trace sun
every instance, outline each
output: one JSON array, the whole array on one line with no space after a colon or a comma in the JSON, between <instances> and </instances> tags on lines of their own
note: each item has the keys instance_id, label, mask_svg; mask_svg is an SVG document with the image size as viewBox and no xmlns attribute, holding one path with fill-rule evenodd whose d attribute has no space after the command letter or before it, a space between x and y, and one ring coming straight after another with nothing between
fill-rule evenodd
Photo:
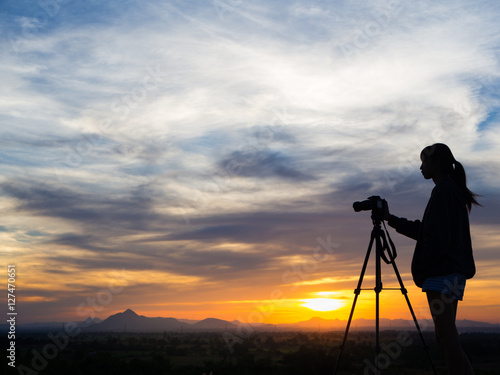
<instances>
[{"instance_id":1,"label":"sun","mask_svg":"<svg viewBox=\"0 0 500 375\"><path fill-rule=\"evenodd\" d=\"M315 311L333 311L338 309L344 306L345 302L337 299L323 298L314 298L308 299L299 300L304 303L300 305Z\"/></svg>"}]
</instances>

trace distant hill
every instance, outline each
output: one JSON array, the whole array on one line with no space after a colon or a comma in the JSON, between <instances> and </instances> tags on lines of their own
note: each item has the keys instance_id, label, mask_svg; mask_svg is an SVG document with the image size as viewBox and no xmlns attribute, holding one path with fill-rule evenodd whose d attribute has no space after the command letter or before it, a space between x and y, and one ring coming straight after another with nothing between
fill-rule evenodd
<instances>
[{"instance_id":1,"label":"distant hill","mask_svg":"<svg viewBox=\"0 0 500 375\"><path fill-rule=\"evenodd\" d=\"M180 320L175 318L149 317L139 315L130 309L125 311L115 314L102 321L98 319L88 319L82 322L74 322L85 332L204 332L210 331L214 332L235 331L241 328L248 332L248 324L236 320L231 322L214 318L208 318L200 321L190 320ZM293 331L345 331L347 321L336 319L326 319L314 317L308 320L290 324L252 324L251 329L256 332ZM496 324L467 320L457 320L457 327L460 332L500 332L500 324ZM381 330L407 330L411 331L416 329L413 320L381 318L379 322ZM35 323L17 326L20 330L29 331L50 331L60 329L66 324L62 322L54 322L52 323ZM354 319L351 324L350 331L375 330L375 319ZM418 321L421 330L433 330L434 326L431 320L422 319ZM1 324L0 328L8 329L7 324Z\"/></svg>"},{"instance_id":2,"label":"distant hill","mask_svg":"<svg viewBox=\"0 0 500 375\"><path fill-rule=\"evenodd\" d=\"M238 326L228 321L212 318L208 318L194 324L189 327L190 329L199 330L235 330Z\"/></svg>"},{"instance_id":3,"label":"distant hill","mask_svg":"<svg viewBox=\"0 0 500 375\"><path fill-rule=\"evenodd\" d=\"M189 324L191 325L196 323L200 321L200 320L184 319L178 319L180 322Z\"/></svg>"},{"instance_id":4,"label":"distant hill","mask_svg":"<svg viewBox=\"0 0 500 375\"><path fill-rule=\"evenodd\" d=\"M161 317L151 318L136 314L135 312L128 308L126 311L112 315L100 323L84 328L84 332L152 332L175 331L183 331L183 326L187 325L174 318L163 318Z\"/></svg>"}]
</instances>

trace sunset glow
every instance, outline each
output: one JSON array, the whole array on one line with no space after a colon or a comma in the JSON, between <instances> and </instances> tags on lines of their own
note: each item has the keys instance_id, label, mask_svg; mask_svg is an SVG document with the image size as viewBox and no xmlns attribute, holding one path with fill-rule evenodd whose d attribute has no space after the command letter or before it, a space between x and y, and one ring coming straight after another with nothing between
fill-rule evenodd
<instances>
[{"instance_id":1,"label":"sunset glow","mask_svg":"<svg viewBox=\"0 0 500 375\"><path fill-rule=\"evenodd\" d=\"M301 300L301 302L305 302L300 306L306 307L312 310L317 311L333 311L338 309L343 306L344 306L345 302L337 300L325 298L316 298L310 299Z\"/></svg>"}]
</instances>

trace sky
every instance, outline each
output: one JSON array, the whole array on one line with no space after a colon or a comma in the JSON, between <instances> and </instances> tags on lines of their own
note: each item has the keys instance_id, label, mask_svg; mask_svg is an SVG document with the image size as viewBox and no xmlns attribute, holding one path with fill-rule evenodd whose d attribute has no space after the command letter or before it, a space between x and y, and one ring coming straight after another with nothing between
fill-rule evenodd
<instances>
[{"instance_id":1,"label":"sky","mask_svg":"<svg viewBox=\"0 0 500 375\"><path fill-rule=\"evenodd\" d=\"M84 1L44 0L38 2L6 0L0 4L0 127L0 208L0 260L6 290L7 266L15 264L16 308L19 323L84 320L90 317L103 318L129 308L142 315L200 320L209 317L253 323L290 323L316 317L347 320L372 228L370 212L353 212L352 203L376 194L388 200L392 214L420 220L434 184L420 175L420 150L436 141L448 144L467 172L469 188L477 194L483 207L473 207L470 218L477 275L467 283L464 301L460 303L458 318L500 323L500 268L498 246L500 239L500 132L499 101L500 4L496 1L275 1L209 0L190 3L176 0ZM424 294L412 283L410 265L414 242L389 229L398 251L397 264L418 318L430 318ZM409 310L400 291L382 291L381 317L410 319ZM354 318L374 319L374 292L362 291ZM383 286L398 286L392 268L383 265ZM372 289L374 268L372 258L362 285ZM2 309L6 312L7 300L2 296Z\"/></svg>"}]
</instances>

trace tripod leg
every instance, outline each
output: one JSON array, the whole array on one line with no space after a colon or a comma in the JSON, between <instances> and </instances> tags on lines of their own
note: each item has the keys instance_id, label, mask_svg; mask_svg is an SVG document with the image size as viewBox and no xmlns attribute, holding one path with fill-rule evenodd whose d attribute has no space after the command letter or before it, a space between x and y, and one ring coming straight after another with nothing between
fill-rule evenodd
<instances>
[{"instance_id":1,"label":"tripod leg","mask_svg":"<svg viewBox=\"0 0 500 375\"><path fill-rule=\"evenodd\" d=\"M370 255L373 243L375 236L374 230L372 230L369 244L358 282L357 287L354 291L355 295L344 335L343 340L341 344L339 354L336 363L334 374L335 375L337 374L338 367L344 350L347 339L348 333L352 320L357 300L360 293L363 279L366 270Z\"/></svg>"},{"instance_id":2,"label":"tripod leg","mask_svg":"<svg viewBox=\"0 0 500 375\"><path fill-rule=\"evenodd\" d=\"M392 264L397 278L400 285L401 291L404 296L408 306L414 322L418 332L423 345L424 350L426 353L431 365L434 374L437 375L437 372L431 356L429 350L429 348L426 343L414 312L409 299L406 288L404 287L402 279L400 275L394 259L392 259Z\"/></svg>"},{"instance_id":3,"label":"tripod leg","mask_svg":"<svg viewBox=\"0 0 500 375\"><path fill-rule=\"evenodd\" d=\"M376 299L376 332L375 355L375 362L376 374L379 374L379 361L381 349L380 344L380 334L379 336L380 328L379 322L380 318L380 293L383 289L382 285L381 274L381 255L383 247L382 246L381 237L383 233L381 230L380 226L376 226L374 230L376 232L375 236L376 246L376 283L375 287Z\"/></svg>"}]
</instances>

